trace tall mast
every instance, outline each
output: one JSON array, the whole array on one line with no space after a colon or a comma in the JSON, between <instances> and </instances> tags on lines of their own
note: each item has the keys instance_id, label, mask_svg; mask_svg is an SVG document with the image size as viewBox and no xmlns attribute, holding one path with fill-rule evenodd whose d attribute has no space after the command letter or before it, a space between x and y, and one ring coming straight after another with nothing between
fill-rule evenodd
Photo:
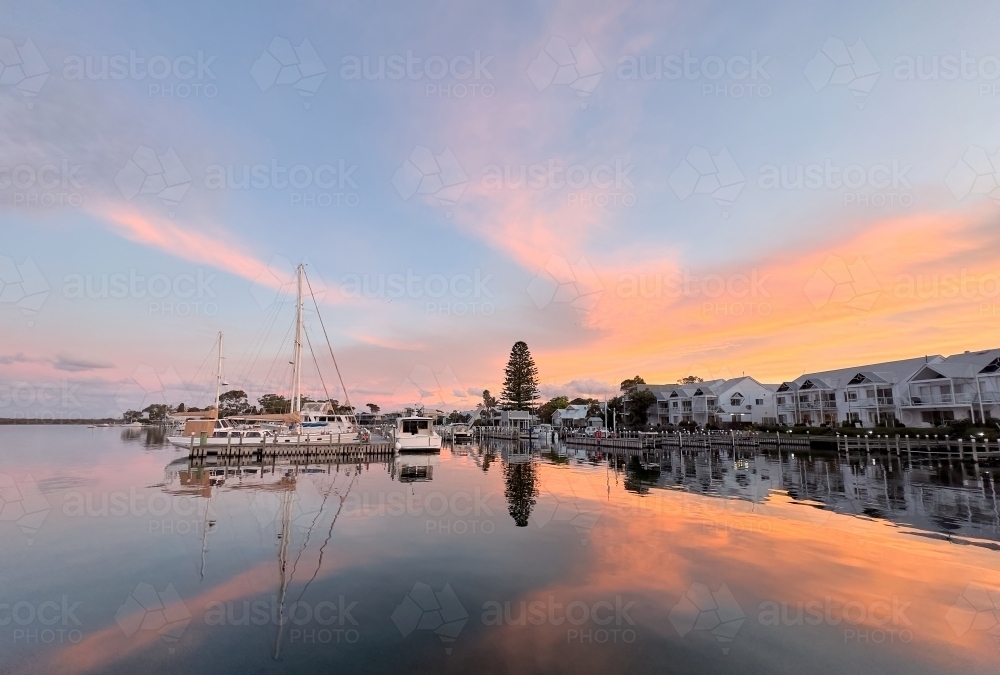
<instances>
[{"instance_id":1,"label":"tall mast","mask_svg":"<svg viewBox=\"0 0 1000 675\"><path fill-rule=\"evenodd\" d=\"M303 265L299 264L297 271L296 329L293 358L293 372L292 413L300 412L301 408L301 361L303 318L303 290L302 286L303 270Z\"/></svg>"},{"instance_id":2,"label":"tall mast","mask_svg":"<svg viewBox=\"0 0 1000 675\"><path fill-rule=\"evenodd\" d=\"M219 331L218 357L217 380L217 387L215 401L215 408L218 416L220 409L220 402L221 390L223 379L223 332Z\"/></svg>"}]
</instances>

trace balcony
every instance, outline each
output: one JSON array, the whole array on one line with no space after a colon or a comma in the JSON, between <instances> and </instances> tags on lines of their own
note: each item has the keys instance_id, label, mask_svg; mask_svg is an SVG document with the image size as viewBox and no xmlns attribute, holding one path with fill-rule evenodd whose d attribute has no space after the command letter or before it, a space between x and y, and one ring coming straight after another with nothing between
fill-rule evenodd
<instances>
[{"instance_id":1,"label":"balcony","mask_svg":"<svg viewBox=\"0 0 1000 675\"><path fill-rule=\"evenodd\" d=\"M968 405L974 402L975 398L973 394L965 394L962 393L953 395L949 394L927 395L921 395L901 398L901 405L904 407L924 407L947 406Z\"/></svg>"},{"instance_id":2,"label":"balcony","mask_svg":"<svg viewBox=\"0 0 1000 675\"><path fill-rule=\"evenodd\" d=\"M894 397L865 397L848 400L848 406L852 409L859 409L880 407L894 407L895 401Z\"/></svg>"},{"instance_id":3,"label":"balcony","mask_svg":"<svg viewBox=\"0 0 1000 675\"><path fill-rule=\"evenodd\" d=\"M828 400L823 401L813 400L799 403L799 411L817 411L822 410L829 411L833 411L837 409L836 401Z\"/></svg>"}]
</instances>

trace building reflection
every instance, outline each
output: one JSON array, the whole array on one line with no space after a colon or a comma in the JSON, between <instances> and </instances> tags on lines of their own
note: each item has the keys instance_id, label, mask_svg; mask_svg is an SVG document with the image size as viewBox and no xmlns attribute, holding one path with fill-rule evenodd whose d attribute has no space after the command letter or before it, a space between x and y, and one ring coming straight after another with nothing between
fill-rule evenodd
<instances>
[{"instance_id":1,"label":"building reflection","mask_svg":"<svg viewBox=\"0 0 1000 675\"><path fill-rule=\"evenodd\" d=\"M1000 540L1000 508L995 491L993 470L986 470L978 475L970 465L942 460L911 463L898 457L846 457L842 455L753 454L707 450L648 452L639 454L603 456L597 452L570 449L555 460L592 464L601 457L624 474L624 487L632 493L647 495L656 490L681 490L699 495L764 504L775 495L786 495L794 502L834 513L872 519L881 519L914 528L926 536L965 537L976 539Z\"/></svg>"}]
</instances>

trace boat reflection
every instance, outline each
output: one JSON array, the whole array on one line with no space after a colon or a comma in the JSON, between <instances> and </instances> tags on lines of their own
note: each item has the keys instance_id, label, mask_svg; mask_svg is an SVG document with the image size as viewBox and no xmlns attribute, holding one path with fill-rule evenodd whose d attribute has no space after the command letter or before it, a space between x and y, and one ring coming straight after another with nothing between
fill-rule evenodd
<instances>
[{"instance_id":1,"label":"boat reflection","mask_svg":"<svg viewBox=\"0 0 1000 675\"><path fill-rule=\"evenodd\" d=\"M437 453L408 453L404 455L400 455L395 458L394 462L397 480L401 483L428 482L433 480L434 467L440 463L440 459Z\"/></svg>"}]
</instances>

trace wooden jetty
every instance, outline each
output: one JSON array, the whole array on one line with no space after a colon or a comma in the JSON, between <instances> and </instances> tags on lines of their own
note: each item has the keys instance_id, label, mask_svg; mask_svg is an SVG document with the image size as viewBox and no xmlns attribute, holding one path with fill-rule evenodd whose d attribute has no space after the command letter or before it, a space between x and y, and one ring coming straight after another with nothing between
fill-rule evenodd
<instances>
[{"instance_id":1,"label":"wooden jetty","mask_svg":"<svg viewBox=\"0 0 1000 675\"><path fill-rule=\"evenodd\" d=\"M368 458L372 459L391 458L395 455L395 446L392 438L366 443L355 443L311 442L300 437L294 440L281 441L273 436L270 443L266 437L259 442L247 442L242 437L238 438L239 442L213 446L203 445L192 436L188 450L190 459L203 461L212 455L219 462L231 463L244 461L254 463L274 459L279 459L295 463L311 461L339 461Z\"/></svg>"},{"instance_id":2,"label":"wooden jetty","mask_svg":"<svg viewBox=\"0 0 1000 675\"><path fill-rule=\"evenodd\" d=\"M728 449L754 452L772 450L797 452L814 451L834 451L847 454L873 454L966 460L976 462L1000 458L1000 440L991 440L980 437L962 438L928 435L917 436L885 434L868 434L856 436L842 434L826 435L793 434L778 432L727 431L700 433L676 432L634 432L628 431L601 437L570 434L561 439L568 445L613 450L709 450Z\"/></svg>"}]
</instances>

